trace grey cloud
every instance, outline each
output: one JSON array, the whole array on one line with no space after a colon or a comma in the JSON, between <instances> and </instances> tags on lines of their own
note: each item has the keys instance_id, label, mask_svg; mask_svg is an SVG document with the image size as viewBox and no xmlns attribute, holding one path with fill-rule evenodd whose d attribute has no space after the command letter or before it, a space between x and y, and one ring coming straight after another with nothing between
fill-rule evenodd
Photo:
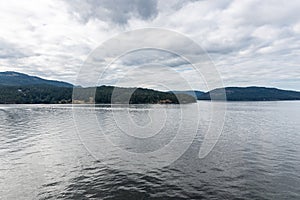
<instances>
[{"instance_id":1,"label":"grey cloud","mask_svg":"<svg viewBox=\"0 0 300 200\"><path fill-rule=\"evenodd\" d=\"M39 56L39 54L36 54L31 51L31 50L18 47L18 45L8 42L5 41L0 39L0 59L15 59L34 56Z\"/></svg>"},{"instance_id":2,"label":"grey cloud","mask_svg":"<svg viewBox=\"0 0 300 200\"><path fill-rule=\"evenodd\" d=\"M299 89L300 77L299 65L300 61L300 22L299 15L300 1L280 1L272 0L268 1L250 0L194 1L174 0L170 1L160 0L156 1L152 0L88 0L60 1L53 0L40 2L28 1L15 3L9 0L4 10L0 8L0 16L2 20L0 34L0 71L13 70L40 76L72 82L85 59L89 56L90 51L114 35L126 30L132 30L137 28L158 27L174 30L189 36L206 50L216 65L226 85L258 85L273 86L283 88ZM107 74L105 81L109 84L116 82L130 67L140 66L147 63L158 63L172 67L176 70L180 71L193 81L198 78L188 71L188 67L183 60L171 55L161 53L157 54L149 52L141 51L125 57L115 64ZM186 53L197 56L201 59L201 52L197 52L186 44L181 43L175 39L164 36L154 37L150 33L136 37L131 41L120 46L118 42L114 43L105 56L94 58L95 63L108 62L113 60L110 54L117 49L131 48L132 43L140 43L146 39L154 43L163 44L167 47L178 49L187 49ZM159 76L163 79L164 75Z\"/></svg>"},{"instance_id":3,"label":"grey cloud","mask_svg":"<svg viewBox=\"0 0 300 200\"><path fill-rule=\"evenodd\" d=\"M289 2L273 0L265 1L253 0L251 1L233 1L229 7L225 12L226 12L234 17L238 18L240 23L245 23L257 26L268 24L285 26L298 21L299 17L298 13L300 8L300 1L289 1Z\"/></svg>"},{"instance_id":4,"label":"grey cloud","mask_svg":"<svg viewBox=\"0 0 300 200\"><path fill-rule=\"evenodd\" d=\"M158 63L166 66L173 67L179 67L179 66L188 64L188 61L185 60L179 56L174 54L171 52L166 51L158 49L144 49L136 51L135 51L125 55L120 58L121 62L124 66L138 66L151 63L156 64Z\"/></svg>"},{"instance_id":5,"label":"grey cloud","mask_svg":"<svg viewBox=\"0 0 300 200\"><path fill-rule=\"evenodd\" d=\"M133 17L142 18L140 19L146 20L150 19L154 17L158 14L157 5L157 0L77 0L75 1L65 1L69 6L71 12L81 20L85 23L92 19L97 19L103 21L107 21L112 22L118 24L127 24L128 20Z\"/></svg>"}]
</instances>

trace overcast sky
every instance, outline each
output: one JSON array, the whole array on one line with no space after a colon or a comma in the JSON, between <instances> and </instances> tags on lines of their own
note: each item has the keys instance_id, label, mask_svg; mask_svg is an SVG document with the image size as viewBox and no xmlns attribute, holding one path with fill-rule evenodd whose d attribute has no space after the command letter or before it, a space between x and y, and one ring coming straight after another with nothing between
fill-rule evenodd
<instances>
[{"instance_id":1,"label":"overcast sky","mask_svg":"<svg viewBox=\"0 0 300 200\"><path fill-rule=\"evenodd\" d=\"M38 76L49 79L55 79L75 83L77 75L83 63L94 49L113 36L123 32L140 28L155 27L169 29L183 34L191 38L206 50L220 74L225 86L246 86L255 85L300 90L300 1L270 0L266 1L252 0L187 1L179 0L141 0L86 0L60 1L56 0L30 1L9 0L0 2L0 71L16 71ZM112 83L108 79L118 79L118 75L124 75L123 66L141 67L147 59L139 59L154 52L141 51L117 62L106 78L107 83ZM197 77L193 76L182 62L170 57L170 55L162 54L170 59L166 62L157 64L176 66L177 64L183 67L180 71L193 82ZM144 74L151 71L147 68L131 70L126 72L130 77L126 76L127 80L145 79ZM171 77L165 67L162 67L160 77L172 82ZM201 83L193 85L194 89L206 89ZM154 66L155 75L159 74L159 66ZM133 84L142 84L142 81L133 81ZM159 86L147 85L158 90ZM132 63L133 56L136 60Z\"/></svg>"}]
</instances>

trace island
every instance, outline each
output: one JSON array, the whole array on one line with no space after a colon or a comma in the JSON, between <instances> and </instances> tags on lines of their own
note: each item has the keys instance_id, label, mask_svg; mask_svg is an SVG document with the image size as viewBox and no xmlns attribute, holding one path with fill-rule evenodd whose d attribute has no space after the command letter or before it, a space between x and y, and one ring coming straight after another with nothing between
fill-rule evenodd
<instances>
[{"instance_id":1,"label":"island","mask_svg":"<svg viewBox=\"0 0 300 200\"><path fill-rule=\"evenodd\" d=\"M223 95L225 90L225 92L227 101L279 101L296 100L300 100L300 92L297 91L283 90L275 88L260 87L254 86L250 86L252 87L228 87L215 89L205 93L196 98L198 99L196 100L211 100L211 94L213 94L214 98L213 100L224 100Z\"/></svg>"},{"instance_id":2,"label":"island","mask_svg":"<svg viewBox=\"0 0 300 200\"><path fill-rule=\"evenodd\" d=\"M60 81L48 80L33 76L16 72L0 72L0 104L56 104L75 103L88 104L92 103L101 104L157 104L178 104L195 103L197 99L192 96L187 94L175 94L171 92L165 92L144 88L126 88L111 86L88 87L84 88ZM113 97L113 91L115 95Z\"/></svg>"},{"instance_id":3,"label":"island","mask_svg":"<svg viewBox=\"0 0 300 200\"><path fill-rule=\"evenodd\" d=\"M75 86L69 83L55 80L49 80L38 77L16 72L0 72L0 104L64 104L68 103L83 104L141 104L181 104L194 103L198 100L237 101L272 101L295 100L300 100L300 92L297 91L283 90L275 88L259 87L255 86L247 87L232 87L218 88L210 91L204 92L196 90L176 91L161 91L145 88L134 87L130 88L111 86L105 86L85 87ZM224 90L226 95L225 100L223 94ZM213 93L214 99L210 98Z\"/></svg>"}]
</instances>

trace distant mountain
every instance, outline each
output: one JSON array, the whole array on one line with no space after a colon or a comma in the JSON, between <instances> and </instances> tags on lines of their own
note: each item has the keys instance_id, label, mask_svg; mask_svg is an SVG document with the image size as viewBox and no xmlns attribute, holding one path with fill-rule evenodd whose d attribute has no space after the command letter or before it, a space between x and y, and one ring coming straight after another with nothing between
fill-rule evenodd
<instances>
[{"instance_id":1,"label":"distant mountain","mask_svg":"<svg viewBox=\"0 0 300 200\"><path fill-rule=\"evenodd\" d=\"M71 103L72 101L76 103L101 103L105 104L116 103L125 104L123 103L138 104L144 104L169 103L173 104L184 103L191 103L196 102L196 98L186 94L180 94L175 96L173 93L157 91L156 90L141 88L122 88L111 86L105 86L85 88L77 86L76 89L77 93L72 99L73 89L73 85L69 83L45 79L16 72L0 72L0 104L18 104L61 103ZM116 89L120 93L112 100L111 96ZM130 99L127 98L129 94Z\"/></svg>"},{"instance_id":2,"label":"distant mountain","mask_svg":"<svg viewBox=\"0 0 300 200\"><path fill-rule=\"evenodd\" d=\"M201 97L199 96L202 96L205 92L194 90L195 91L191 90L186 90L188 91L168 91L171 92L175 94L185 94L195 97L193 98L197 98L197 99Z\"/></svg>"},{"instance_id":3,"label":"distant mountain","mask_svg":"<svg viewBox=\"0 0 300 200\"><path fill-rule=\"evenodd\" d=\"M69 83L59 81L49 80L43 79L35 76L31 76L26 74L10 71L6 71L8 72L0 72L0 85L7 86L16 86L43 85L49 85L59 87L73 87L73 85Z\"/></svg>"},{"instance_id":4,"label":"distant mountain","mask_svg":"<svg viewBox=\"0 0 300 200\"><path fill-rule=\"evenodd\" d=\"M172 103L192 103L198 100L210 100L210 93L217 97L215 100L225 100L218 97L223 89L226 91L226 97L228 101L269 101L292 100L300 100L300 92L294 91L283 90L275 88L257 87L227 87L222 89L215 89L208 92L194 91L174 91L164 92L143 88L122 88L111 86L104 86L96 87L96 95L92 94L95 92L95 87L85 88L77 86L75 90L80 90L79 96L72 98L73 89L73 85L69 83L58 81L45 79L16 72L0 72L0 104L7 103L71 103L72 99L79 103L127 103L126 95L131 94L131 97L129 103L136 104ZM120 93L118 97L111 102L111 95L116 88Z\"/></svg>"},{"instance_id":5,"label":"distant mountain","mask_svg":"<svg viewBox=\"0 0 300 200\"><path fill-rule=\"evenodd\" d=\"M221 96L219 99L218 99L218 95L221 95L221 90L225 89L227 101L270 101L291 100L300 100L300 92L295 91L283 90L275 88L258 87L252 86L254 87L228 87L221 89L215 89L211 91L205 93L198 98L198 100L210 100L210 94L214 94L215 97L217 97L215 100L222 100Z\"/></svg>"}]
</instances>

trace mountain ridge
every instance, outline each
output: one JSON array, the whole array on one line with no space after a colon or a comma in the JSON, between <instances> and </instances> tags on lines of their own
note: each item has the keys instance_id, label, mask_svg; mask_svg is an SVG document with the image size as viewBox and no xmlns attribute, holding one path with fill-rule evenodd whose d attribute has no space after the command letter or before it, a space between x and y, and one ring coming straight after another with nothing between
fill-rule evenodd
<instances>
[{"instance_id":1,"label":"mountain ridge","mask_svg":"<svg viewBox=\"0 0 300 200\"><path fill-rule=\"evenodd\" d=\"M79 86L74 87L72 84L66 82L60 81L43 79L39 77L11 71L0 72L0 103L49 103L72 103L72 95L73 87L86 92L95 87L98 94L98 99L97 101L101 103L107 103L111 102L107 98L107 94L112 94L112 89L116 88L126 93L138 90L135 94L131 102L140 103L157 103L161 102L170 103L178 103L178 100L174 100L174 95L180 97L186 98L188 102L193 102L188 96L198 100L211 100L211 95L214 96L213 100L240 101L272 101L295 100L300 100L300 92L291 90L285 90L272 87L267 87L253 86L243 87L233 86L221 88L217 88L207 92L197 91L198 90L174 91L169 91L165 92L144 88L132 87L134 88L121 88L113 86L102 86L83 88ZM99 97L99 95L105 95L106 100L103 99L105 97ZM82 102L88 102L90 99L86 99ZM226 100L224 97L224 90L226 94ZM167 98L171 98L173 100L168 101Z\"/></svg>"},{"instance_id":2,"label":"mountain ridge","mask_svg":"<svg viewBox=\"0 0 300 200\"><path fill-rule=\"evenodd\" d=\"M0 85L11 86L38 85L50 85L60 87L73 87L73 85L69 83L61 81L44 79L36 76L32 76L27 74L11 71L8 71L4 72L0 72Z\"/></svg>"},{"instance_id":3,"label":"mountain ridge","mask_svg":"<svg viewBox=\"0 0 300 200\"><path fill-rule=\"evenodd\" d=\"M293 100L300 100L300 92L291 90L285 90L272 87L261 87L257 86L241 87L234 87L230 86L232 87L217 88L208 92L206 92L197 99L200 100L211 100L211 95L215 96L214 97L214 100L224 100L224 90L225 92L227 101L272 101Z\"/></svg>"}]
</instances>

